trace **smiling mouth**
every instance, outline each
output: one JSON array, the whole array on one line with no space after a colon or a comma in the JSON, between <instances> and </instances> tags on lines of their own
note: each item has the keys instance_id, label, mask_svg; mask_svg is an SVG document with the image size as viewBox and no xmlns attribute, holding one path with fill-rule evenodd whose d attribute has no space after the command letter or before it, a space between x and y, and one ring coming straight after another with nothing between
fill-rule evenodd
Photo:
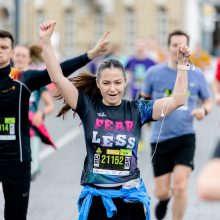
<instances>
[{"instance_id":1,"label":"smiling mouth","mask_svg":"<svg viewBox=\"0 0 220 220\"><path fill-rule=\"evenodd\" d=\"M117 94L109 94L109 96L113 96L111 97L117 96Z\"/></svg>"}]
</instances>

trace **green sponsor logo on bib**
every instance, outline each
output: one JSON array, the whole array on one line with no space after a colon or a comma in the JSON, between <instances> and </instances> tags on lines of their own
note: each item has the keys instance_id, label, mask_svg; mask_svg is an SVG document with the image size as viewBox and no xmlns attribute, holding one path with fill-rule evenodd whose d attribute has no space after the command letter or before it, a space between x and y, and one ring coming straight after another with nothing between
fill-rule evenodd
<instances>
[{"instance_id":1,"label":"green sponsor logo on bib","mask_svg":"<svg viewBox=\"0 0 220 220\"><path fill-rule=\"evenodd\" d=\"M96 151L96 153L101 154L102 152L101 148L98 148Z\"/></svg>"},{"instance_id":2,"label":"green sponsor logo on bib","mask_svg":"<svg viewBox=\"0 0 220 220\"><path fill-rule=\"evenodd\" d=\"M125 156L132 156L132 150L130 149L120 149L120 155Z\"/></svg>"},{"instance_id":3,"label":"green sponsor logo on bib","mask_svg":"<svg viewBox=\"0 0 220 220\"><path fill-rule=\"evenodd\" d=\"M5 124L15 124L15 118L13 117L14 118L9 117L4 119Z\"/></svg>"}]
</instances>

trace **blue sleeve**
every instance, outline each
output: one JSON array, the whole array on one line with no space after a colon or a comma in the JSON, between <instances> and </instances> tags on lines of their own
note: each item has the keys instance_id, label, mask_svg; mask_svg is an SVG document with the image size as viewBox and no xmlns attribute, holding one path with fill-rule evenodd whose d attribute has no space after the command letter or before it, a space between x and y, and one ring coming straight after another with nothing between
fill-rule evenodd
<instances>
[{"instance_id":1,"label":"blue sleeve","mask_svg":"<svg viewBox=\"0 0 220 220\"><path fill-rule=\"evenodd\" d=\"M152 83L152 74L154 74L151 70L151 68L149 68L146 73L146 75L143 83L142 90L144 93L149 95L152 96L152 89L153 91L152 86L153 86Z\"/></svg>"},{"instance_id":2,"label":"blue sleeve","mask_svg":"<svg viewBox=\"0 0 220 220\"><path fill-rule=\"evenodd\" d=\"M126 63L125 66L125 70L128 71L130 69L131 61L133 59L129 58Z\"/></svg>"},{"instance_id":3,"label":"blue sleeve","mask_svg":"<svg viewBox=\"0 0 220 220\"><path fill-rule=\"evenodd\" d=\"M153 121L152 116L153 112L153 108L154 102L153 100L137 100L136 103L138 107L141 119L141 123L143 124L148 122Z\"/></svg>"},{"instance_id":4,"label":"blue sleeve","mask_svg":"<svg viewBox=\"0 0 220 220\"><path fill-rule=\"evenodd\" d=\"M199 81L198 79L199 85L199 94L198 94L200 99L203 100L210 98L210 91L209 86L205 78L203 73L201 72L199 72Z\"/></svg>"},{"instance_id":5,"label":"blue sleeve","mask_svg":"<svg viewBox=\"0 0 220 220\"><path fill-rule=\"evenodd\" d=\"M220 142L219 140L214 151L213 158L220 158Z\"/></svg>"},{"instance_id":6,"label":"blue sleeve","mask_svg":"<svg viewBox=\"0 0 220 220\"><path fill-rule=\"evenodd\" d=\"M27 87L32 91L41 89L39 88L43 86L44 86L50 83L52 83L51 82L47 69L43 69L45 70L30 70L23 72L21 80L23 83L27 85ZM86 53L77 57L67 60L61 63L60 65L64 75L66 77L70 75L75 71L79 69L85 65L90 61Z\"/></svg>"}]
</instances>

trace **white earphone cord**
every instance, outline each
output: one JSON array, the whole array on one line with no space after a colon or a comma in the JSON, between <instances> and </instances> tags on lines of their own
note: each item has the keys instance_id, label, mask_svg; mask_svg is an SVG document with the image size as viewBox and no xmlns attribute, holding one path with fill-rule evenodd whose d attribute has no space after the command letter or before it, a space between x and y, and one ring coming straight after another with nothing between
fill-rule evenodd
<instances>
[{"instance_id":1,"label":"white earphone cord","mask_svg":"<svg viewBox=\"0 0 220 220\"><path fill-rule=\"evenodd\" d=\"M155 148L153 152L148 165L147 164L147 168L146 173L148 174L149 169L151 165L155 154L157 149L160 138L161 133L164 121L166 117L168 109L169 109L170 104L170 100L168 100L168 104L164 115L164 109L165 103L164 105L161 112L161 117L163 117L160 128L158 137L156 143ZM190 56L190 60L192 65L192 69L193 71L195 70L195 66L192 61ZM186 94L185 88L184 87L182 83L183 91L183 95ZM180 93L175 93L170 96L171 97L175 95L182 94ZM181 73L180 77L183 78L182 74ZM183 82L183 79L182 80Z\"/></svg>"}]
</instances>

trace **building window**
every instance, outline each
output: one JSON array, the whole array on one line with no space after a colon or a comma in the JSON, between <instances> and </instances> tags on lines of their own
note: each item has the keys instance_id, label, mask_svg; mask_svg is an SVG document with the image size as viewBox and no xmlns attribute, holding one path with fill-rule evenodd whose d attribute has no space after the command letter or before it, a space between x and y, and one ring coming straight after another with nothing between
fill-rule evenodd
<instances>
[{"instance_id":1,"label":"building window","mask_svg":"<svg viewBox=\"0 0 220 220\"><path fill-rule=\"evenodd\" d=\"M1 8L0 6L0 27L6 29L10 28L9 27L9 12L7 8L3 7Z\"/></svg>"},{"instance_id":2,"label":"building window","mask_svg":"<svg viewBox=\"0 0 220 220\"><path fill-rule=\"evenodd\" d=\"M37 10L36 18L37 30L38 30L39 25L45 21L45 14L43 9L38 9L40 10Z\"/></svg>"},{"instance_id":3,"label":"building window","mask_svg":"<svg viewBox=\"0 0 220 220\"><path fill-rule=\"evenodd\" d=\"M135 34L136 30L135 21L135 14L133 10L129 8L125 11L125 37L126 41L125 43L128 50L127 53L131 53L133 49L136 36Z\"/></svg>"},{"instance_id":4,"label":"building window","mask_svg":"<svg viewBox=\"0 0 220 220\"><path fill-rule=\"evenodd\" d=\"M64 45L65 50L63 55L68 57L74 55L75 51L74 52L75 46L75 31L74 18L72 10L68 10L65 12L65 16L64 18L65 20L64 25L65 23L64 30L64 40L65 38Z\"/></svg>"},{"instance_id":5,"label":"building window","mask_svg":"<svg viewBox=\"0 0 220 220\"><path fill-rule=\"evenodd\" d=\"M158 25L158 29L157 31L159 39L158 38L159 44L160 46L165 47L167 43L166 38L168 34L168 18L166 9L165 9L162 7L161 6L158 10L158 19L157 23Z\"/></svg>"},{"instance_id":6,"label":"building window","mask_svg":"<svg viewBox=\"0 0 220 220\"><path fill-rule=\"evenodd\" d=\"M216 12L215 25L215 29L213 33L213 43L214 49L213 47L213 52L215 56L220 56L220 5L218 6L216 6L216 10L217 14Z\"/></svg>"},{"instance_id":7,"label":"building window","mask_svg":"<svg viewBox=\"0 0 220 220\"><path fill-rule=\"evenodd\" d=\"M34 29L35 35L38 39L38 37L39 34L38 33L39 25L45 21L45 13L43 9L38 9L36 12L36 22L34 22L35 26L35 31Z\"/></svg>"}]
</instances>

